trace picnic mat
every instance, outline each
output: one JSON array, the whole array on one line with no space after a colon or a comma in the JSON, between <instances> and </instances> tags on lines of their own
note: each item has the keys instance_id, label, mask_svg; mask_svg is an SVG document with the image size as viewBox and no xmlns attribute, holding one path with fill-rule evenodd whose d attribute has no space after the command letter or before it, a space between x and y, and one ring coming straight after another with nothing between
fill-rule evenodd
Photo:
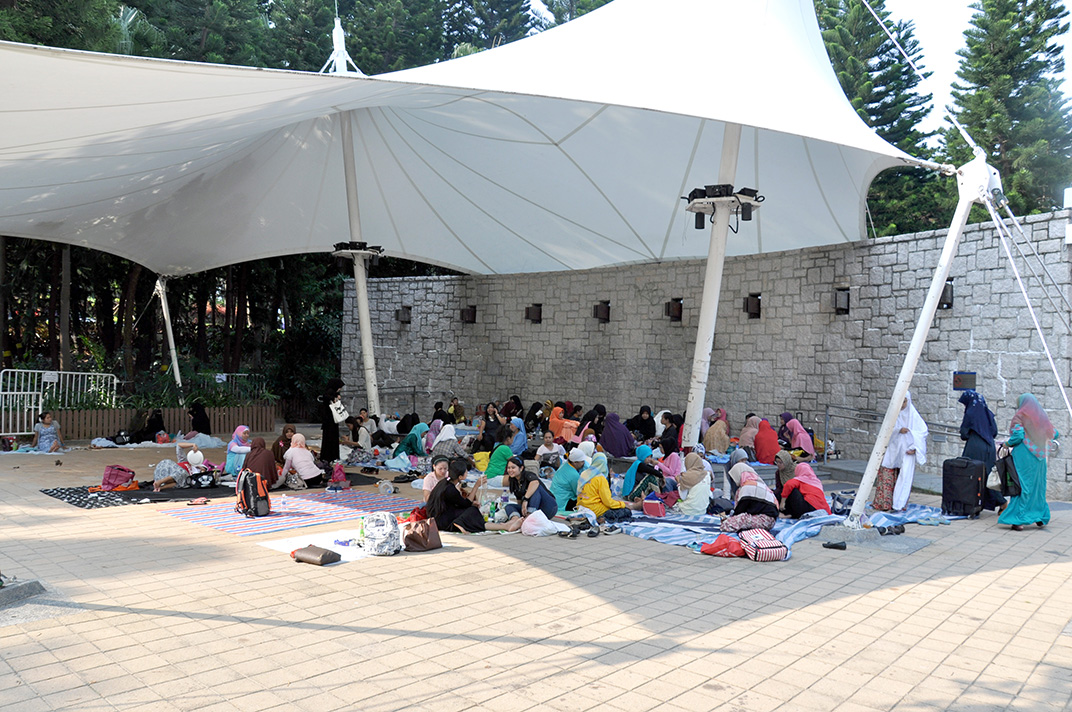
<instances>
[{"instance_id":1,"label":"picnic mat","mask_svg":"<svg viewBox=\"0 0 1072 712\"><path fill-rule=\"evenodd\" d=\"M53 488L39 490L43 493L74 506L85 509L94 509L126 505L135 504L137 498L126 498L115 492L108 492L90 493L88 486L76 487ZM131 494L135 495L146 494L139 491L132 491Z\"/></svg>"},{"instance_id":2,"label":"picnic mat","mask_svg":"<svg viewBox=\"0 0 1072 712\"><path fill-rule=\"evenodd\" d=\"M241 536L250 536L349 520L374 511L405 512L419 505L418 501L366 492L345 491L340 493L319 492L293 495L288 494L286 508L282 507L281 498L272 498L272 513L265 517L249 518L235 512L233 503L211 504L203 506L161 510L165 514L187 521Z\"/></svg>"},{"instance_id":3,"label":"picnic mat","mask_svg":"<svg viewBox=\"0 0 1072 712\"><path fill-rule=\"evenodd\" d=\"M282 539L260 542L258 544L269 549L289 555L294 550L311 545L317 546L337 552L343 558L336 564L328 564L332 566L364 558L369 556L362 547L350 545L336 545L336 540L345 541L359 538L361 530L337 530L330 532L316 532Z\"/></svg>"}]
</instances>

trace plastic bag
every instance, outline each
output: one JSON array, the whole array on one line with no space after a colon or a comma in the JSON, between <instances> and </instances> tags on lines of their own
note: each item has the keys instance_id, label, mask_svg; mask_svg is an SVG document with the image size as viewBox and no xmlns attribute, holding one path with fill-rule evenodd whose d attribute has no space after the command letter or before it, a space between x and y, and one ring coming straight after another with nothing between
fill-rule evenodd
<instances>
[{"instance_id":1,"label":"plastic bag","mask_svg":"<svg viewBox=\"0 0 1072 712\"><path fill-rule=\"evenodd\" d=\"M745 553L743 548L739 540L726 534L720 534L714 542L706 543L702 545L700 549L701 553L725 558L744 557Z\"/></svg>"},{"instance_id":2,"label":"plastic bag","mask_svg":"<svg viewBox=\"0 0 1072 712\"><path fill-rule=\"evenodd\" d=\"M536 510L527 516L521 526L521 533L528 536L551 536L556 534L560 531L570 531L566 525L550 521L541 510Z\"/></svg>"}]
</instances>

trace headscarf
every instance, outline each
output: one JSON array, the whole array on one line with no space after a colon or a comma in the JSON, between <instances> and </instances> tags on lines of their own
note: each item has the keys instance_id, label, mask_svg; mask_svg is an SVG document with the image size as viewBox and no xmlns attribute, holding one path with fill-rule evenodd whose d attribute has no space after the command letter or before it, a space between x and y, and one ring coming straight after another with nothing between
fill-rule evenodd
<instances>
[{"instance_id":1,"label":"headscarf","mask_svg":"<svg viewBox=\"0 0 1072 712\"><path fill-rule=\"evenodd\" d=\"M571 463L587 465L589 458L585 453L582 448L578 446L571 451L567 457L567 460Z\"/></svg>"},{"instance_id":2,"label":"headscarf","mask_svg":"<svg viewBox=\"0 0 1072 712\"><path fill-rule=\"evenodd\" d=\"M707 471L705 467L703 458L695 452L691 452L685 456L684 463L686 470L677 477L680 486L689 489L700 483L707 475Z\"/></svg>"},{"instance_id":3,"label":"headscarf","mask_svg":"<svg viewBox=\"0 0 1072 712\"><path fill-rule=\"evenodd\" d=\"M627 457L633 450L635 446L635 441L631 433L620 421L619 414L612 412L606 415L602 436L599 442L607 452L616 457Z\"/></svg>"},{"instance_id":4,"label":"headscarf","mask_svg":"<svg viewBox=\"0 0 1072 712\"><path fill-rule=\"evenodd\" d=\"M637 415L627 421L626 426L632 431L640 432L641 439L647 440L655 437L656 431L656 427L655 422L651 415L651 407L644 405L640 407ZM643 415L646 411L648 418L644 420Z\"/></svg>"},{"instance_id":5,"label":"headscarf","mask_svg":"<svg viewBox=\"0 0 1072 712\"><path fill-rule=\"evenodd\" d=\"M581 473L578 480L577 489L578 497L580 495L584 486L593 479L600 476L609 478L609 468L606 456L602 453L597 453L592 457L591 461L588 465Z\"/></svg>"},{"instance_id":6,"label":"headscarf","mask_svg":"<svg viewBox=\"0 0 1072 712\"><path fill-rule=\"evenodd\" d=\"M975 432L992 445L998 433L996 422L993 412L989 410L983 396L973 389L964 390L958 401L965 406L964 414L961 427Z\"/></svg>"},{"instance_id":7,"label":"headscarf","mask_svg":"<svg viewBox=\"0 0 1072 712\"><path fill-rule=\"evenodd\" d=\"M407 435L411 431L417 420L414 414L405 414L398 422L397 429L397 433L401 435Z\"/></svg>"},{"instance_id":8,"label":"headscarf","mask_svg":"<svg viewBox=\"0 0 1072 712\"><path fill-rule=\"evenodd\" d=\"M211 428L210 421L204 406L200 403L193 403L188 412L192 416L191 425L191 429L205 435L211 435Z\"/></svg>"},{"instance_id":9,"label":"headscarf","mask_svg":"<svg viewBox=\"0 0 1072 712\"><path fill-rule=\"evenodd\" d=\"M737 496L737 502L743 499L755 499L767 502L777 507L777 499L774 494L758 475L747 463L741 462L734 466L729 473L729 478L738 485Z\"/></svg>"},{"instance_id":10,"label":"headscarf","mask_svg":"<svg viewBox=\"0 0 1072 712\"><path fill-rule=\"evenodd\" d=\"M575 450L580 450L585 455L586 459L590 461L594 456L596 452L596 443L589 441L585 441L576 446Z\"/></svg>"},{"instance_id":11,"label":"headscarf","mask_svg":"<svg viewBox=\"0 0 1072 712\"><path fill-rule=\"evenodd\" d=\"M439 433L433 440L432 447L433 448L440 443L449 439L456 440L457 438L455 428L453 424L448 424L443 426Z\"/></svg>"},{"instance_id":12,"label":"headscarf","mask_svg":"<svg viewBox=\"0 0 1072 712\"><path fill-rule=\"evenodd\" d=\"M1040 459L1047 457L1049 444L1055 433L1055 429L1044 410L1035 396L1027 392L1019 397L1018 408L1011 420L1010 429L1016 425L1020 425L1025 433L1025 443L1034 456Z\"/></svg>"},{"instance_id":13,"label":"headscarf","mask_svg":"<svg viewBox=\"0 0 1072 712\"><path fill-rule=\"evenodd\" d=\"M740 448L737 448L729 456L728 466L727 470L730 469L739 462L747 462L748 458L747 452Z\"/></svg>"},{"instance_id":14,"label":"headscarf","mask_svg":"<svg viewBox=\"0 0 1072 712\"><path fill-rule=\"evenodd\" d=\"M701 440L711 425L712 417L716 414L715 410L709 407L705 407L702 411L700 423L700 434Z\"/></svg>"},{"instance_id":15,"label":"headscarf","mask_svg":"<svg viewBox=\"0 0 1072 712\"><path fill-rule=\"evenodd\" d=\"M752 416L748 418L745 426L742 430L739 437L739 446L744 447L755 447L755 439L760 427L761 419L757 416Z\"/></svg>"},{"instance_id":16,"label":"headscarf","mask_svg":"<svg viewBox=\"0 0 1072 712\"><path fill-rule=\"evenodd\" d=\"M524 411L522 403L518 395L513 395L503 406L500 411L500 414L505 418L510 418L516 415L521 415Z\"/></svg>"},{"instance_id":17,"label":"headscarf","mask_svg":"<svg viewBox=\"0 0 1072 712\"><path fill-rule=\"evenodd\" d=\"M396 454L406 453L415 455L419 457L426 455L424 447L424 434L429 430L429 426L422 422L417 422L395 450Z\"/></svg>"},{"instance_id":18,"label":"headscarf","mask_svg":"<svg viewBox=\"0 0 1072 712\"><path fill-rule=\"evenodd\" d=\"M663 458L657 465L658 469L663 473L664 477L671 477L676 479L682 470L682 465L680 456L677 452L673 452Z\"/></svg>"},{"instance_id":19,"label":"headscarf","mask_svg":"<svg viewBox=\"0 0 1072 712\"><path fill-rule=\"evenodd\" d=\"M823 485L810 466L806 463L801 463L796 465L794 472L793 479L796 479L803 483L818 489L820 493L824 493ZM829 506L825 499L825 493L823 499L823 506L827 513L830 513Z\"/></svg>"},{"instance_id":20,"label":"headscarf","mask_svg":"<svg viewBox=\"0 0 1072 712\"><path fill-rule=\"evenodd\" d=\"M291 448L307 449L306 444L306 440L305 436L299 433L295 433L291 439Z\"/></svg>"},{"instance_id":21,"label":"headscarf","mask_svg":"<svg viewBox=\"0 0 1072 712\"><path fill-rule=\"evenodd\" d=\"M802 449L813 457L815 456L815 450L813 438L807 432L802 424L794 418L787 423L787 429L791 435L791 447Z\"/></svg>"},{"instance_id":22,"label":"headscarf","mask_svg":"<svg viewBox=\"0 0 1072 712\"><path fill-rule=\"evenodd\" d=\"M233 447L245 447L249 445L249 441L242 441L240 436L244 431L248 431L250 427L243 425L239 425L235 430L233 434L232 439L228 445L228 451Z\"/></svg>"},{"instance_id":23,"label":"headscarf","mask_svg":"<svg viewBox=\"0 0 1072 712\"><path fill-rule=\"evenodd\" d=\"M754 447L758 461L765 464L774 464L777 453L781 451L777 436L774 430L768 420L762 418L755 438Z\"/></svg>"},{"instance_id":24,"label":"headscarf","mask_svg":"<svg viewBox=\"0 0 1072 712\"><path fill-rule=\"evenodd\" d=\"M431 425L424 437L424 450L429 453L436 439L442 430L444 424L442 420L437 419L432 421Z\"/></svg>"},{"instance_id":25,"label":"headscarf","mask_svg":"<svg viewBox=\"0 0 1072 712\"><path fill-rule=\"evenodd\" d=\"M565 422L565 414L563 408L560 406L556 406L551 410L549 422L549 430L551 431L555 438L560 438Z\"/></svg>"},{"instance_id":26,"label":"headscarf","mask_svg":"<svg viewBox=\"0 0 1072 712\"><path fill-rule=\"evenodd\" d=\"M795 468L793 456L789 451L783 450L779 450L774 459L774 463L777 467L780 483L788 482L795 475Z\"/></svg>"},{"instance_id":27,"label":"headscarf","mask_svg":"<svg viewBox=\"0 0 1072 712\"><path fill-rule=\"evenodd\" d=\"M703 444L707 452L716 452L722 454L726 453L730 444L726 421L718 420L712 424L703 440Z\"/></svg>"},{"instance_id":28,"label":"headscarf","mask_svg":"<svg viewBox=\"0 0 1072 712\"><path fill-rule=\"evenodd\" d=\"M511 418L510 423L519 430L514 436L510 446L512 452L516 455L523 453L528 447L528 438L524 423L520 417L515 416Z\"/></svg>"},{"instance_id":29,"label":"headscarf","mask_svg":"<svg viewBox=\"0 0 1072 712\"><path fill-rule=\"evenodd\" d=\"M274 456L266 448L264 438L258 437L252 440L250 445L251 449L243 463L243 467L261 475L268 483L269 487L273 486L279 477Z\"/></svg>"},{"instance_id":30,"label":"headscarf","mask_svg":"<svg viewBox=\"0 0 1072 712\"><path fill-rule=\"evenodd\" d=\"M572 401L566 400L563 405L565 415L567 419L571 419L575 406Z\"/></svg>"},{"instance_id":31,"label":"headscarf","mask_svg":"<svg viewBox=\"0 0 1072 712\"><path fill-rule=\"evenodd\" d=\"M296 431L296 427L292 424L285 424L279 439L274 441L272 448L272 452L275 460L280 464L284 461L286 450L290 448L291 440L285 436L289 428L292 436Z\"/></svg>"},{"instance_id":32,"label":"headscarf","mask_svg":"<svg viewBox=\"0 0 1072 712\"><path fill-rule=\"evenodd\" d=\"M787 411L780 414L780 417L783 422L780 426L777 431L778 438L781 440L789 440L790 436L787 425L789 421L793 419L793 413Z\"/></svg>"},{"instance_id":33,"label":"headscarf","mask_svg":"<svg viewBox=\"0 0 1072 712\"><path fill-rule=\"evenodd\" d=\"M726 422L729 426L729 420L728 415L726 409L720 408L715 411L716 420L720 420Z\"/></svg>"},{"instance_id":34,"label":"headscarf","mask_svg":"<svg viewBox=\"0 0 1072 712\"><path fill-rule=\"evenodd\" d=\"M665 414L670 414L670 410L660 410L653 418L655 425L655 437L661 438L663 434L665 427L662 422L662 416Z\"/></svg>"},{"instance_id":35,"label":"headscarf","mask_svg":"<svg viewBox=\"0 0 1072 712\"><path fill-rule=\"evenodd\" d=\"M649 457L652 455L652 448L646 445L642 445L636 448L636 458L624 475L623 487L622 489L623 493L627 494L632 492L636 485L636 477L639 466Z\"/></svg>"}]
</instances>

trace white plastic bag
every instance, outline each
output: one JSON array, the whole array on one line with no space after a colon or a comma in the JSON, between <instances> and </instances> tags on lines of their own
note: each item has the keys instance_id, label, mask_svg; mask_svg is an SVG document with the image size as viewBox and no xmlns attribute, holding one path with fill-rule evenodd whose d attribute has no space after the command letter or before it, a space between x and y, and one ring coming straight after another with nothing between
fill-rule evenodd
<instances>
[{"instance_id":1,"label":"white plastic bag","mask_svg":"<svg viewBox=\"0 0 1072 712\"><path fill-rule=\"evenodd\" d=\"M570 531L566 525L550 521L543 512L542 510L536 510L528 515L523 522L521 528L521 533L528 536L551 536L556 534L560 531Z\"/></svg>"}]
</instances>

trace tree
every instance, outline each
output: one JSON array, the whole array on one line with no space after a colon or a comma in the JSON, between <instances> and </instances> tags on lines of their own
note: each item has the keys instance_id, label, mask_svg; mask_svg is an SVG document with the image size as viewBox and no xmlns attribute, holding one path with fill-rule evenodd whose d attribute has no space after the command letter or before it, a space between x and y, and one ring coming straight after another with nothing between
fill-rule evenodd
<instances>
[{"instance_id":1,"label":"tree","mask_svg":"<svg viewBox=\"0 0 1072 712\"><path fill-rule=\"evenodd\" d=\"M115 50L120 33L112 19L118 14L119 3L115 0L19 0L19 2L0 2L0 40L12 41L81 50L110 52Z\"/></svg>"},{"instance_id":2,"label":"tree","mask_svg":"<svg viewBox=\"0 0 1072 712\"><path fill-rule=\"evenodd\" d=\"M265 44L268 27L267 3L254 0L131 0L130 5L141 11L149 23L164 35L164 57L182 60L250 66L267 66L270 55Z\"/></svg>"},{"instance_id":3,"label":"tree","mask_svg":"<svg viewBox=\"0 0 1072 712\"><path fill-rule=\"evenodd\" d=\"M608 3L611 0L545 0L544 4L554 17L556 24L562 24L594 10Z\"/></svg>"},{"instance_id":4,"label":"tree","mask_svg":"<svg viewBox=\"0 0 1072 712\"><path fill-rule=\"evenodd\" d=\"M530 0L472 0L470 4L473 16L475 36L472 43L480 47L489 48L524 38L536 27L536 22L531 10Z\"/></svg>"},{"instance_id":5,"label":"tree","mask_svg":"<svg viewBox=\"0 0 1072 712\"><path fill-rule=\"evenodd\" d=\"M987 155L987 161L1001 173L1004 189L1013 211L1022 214L1046 211L1061 203L1061 193L1072 181L1072 117L1056 77L1065 70L1058 39L1068 31L1067 12L1060 0L982 0L972 5L975 12L969 29L965 33L966 47L958 52L961 60L953 93L956 117ZM961 164L972 156L967 144L953 127L944 133L946 151L952 159Z\"/></svg>"},{"instance_id":6,"label":"tree","mask_svg":"<svg viewBox=\"0 0 1072 712\"><path fill-rule=\"evenodd\" d=\"M445 45L445 28L443 18L447 6L443 0L365 0L356 4L352 20L343 24L348 30L354 61L363 72L372 75L430 64L448 57L450 52Z\"/></svg>"}]
</instances>

